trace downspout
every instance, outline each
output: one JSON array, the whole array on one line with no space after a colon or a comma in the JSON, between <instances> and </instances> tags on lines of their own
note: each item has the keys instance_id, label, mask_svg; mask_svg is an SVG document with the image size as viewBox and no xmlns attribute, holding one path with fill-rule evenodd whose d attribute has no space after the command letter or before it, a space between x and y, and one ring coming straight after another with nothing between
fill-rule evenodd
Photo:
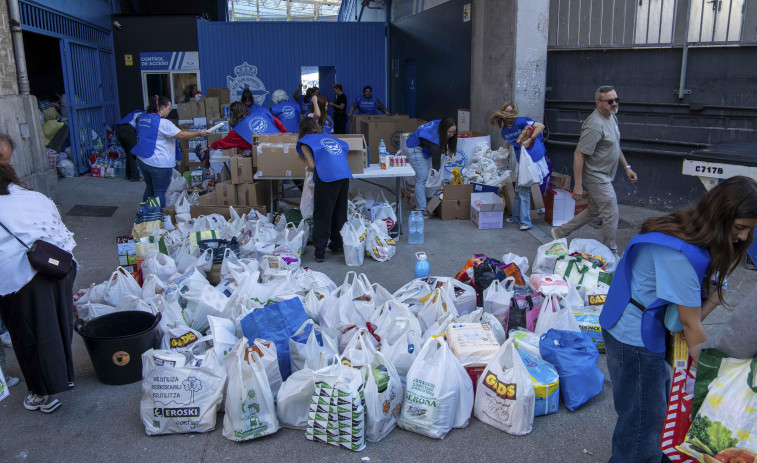
<instances>
[{"instance_id":1,"label":"downspout","mask_svg":"<svg viewBox=\"0 0 757 463\"><path fill-rule=\"evenodd\" d=\"M685 87L687 67L688 51L688 38L690 22L690 1L688 7L687 11L685 25L685 33L682 51L682 60L679 81L678 95L679 101L683 99L685 95Z\"/></svg>"},{"instance_id":2,"label":"downspout","mask_svg":"<svg viewBox=\"0 0 757 463\"><path fill-rule=\"evenodd\" d=\"M8 5L11 28L11 34L15 56L18 78L19 94L23 96L30 94L30 89L26 65L19 9L18 0L8 0Z\"/></svg>"},{"instance_id":3,"label":"downspout","mask_svg":"<svg viewBox=\"0 0 757 463\"><path fill-rule=\"evenodd\" d=\"M391 64L392 58L390 54L391 48L390 46L391 42L391 37L390 32L391 28L390 15L390 6L391 2L386 2L385 7L386 11L385 16L385 55L386 59L385 63L386 67L385 94L387 102L391 105L392 100L390 92L392 79L392 69Z\"/></svg>"}]
</instances>

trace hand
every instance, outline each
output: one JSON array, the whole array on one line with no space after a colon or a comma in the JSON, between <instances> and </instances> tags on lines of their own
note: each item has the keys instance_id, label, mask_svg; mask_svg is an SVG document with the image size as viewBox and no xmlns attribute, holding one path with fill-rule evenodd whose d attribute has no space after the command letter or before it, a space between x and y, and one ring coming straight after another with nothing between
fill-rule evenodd
<instances>
[{"instance_id":1,"label":"hand","mask_svg":"<svg viewBox=\"0 0 757 463\"><path fill-rule=\"evenodd\" d=\"M200 149L200 152L203 153L209 150L210 149L206 146L202 146Z\"/></svg>"},{"instance_id":2,"label":"hand","mask_svg":"<svg viewBox=\"0 0 757 463\"><path fill-rule=\"evenodd\" d=\"M630 168L626 169L624 170L626 170L626 174L631 182L633 183L637 181L638 178L636 173Z\"/></svg>"},{"instance_id":3,"label":"hand","mask_svg":"<svg viewBox=\"0 0 757 463\"><path fill-rule=\"evenodd\" d=\"M581 200L583 197L583 189L581 184L577 184L574 186L573 193L573 199L577 201Z\"/></svg>"},{"instance_id":4,"label":"hand","mask_svg":"<svg viewBox=\"0 0 757 463\"><path fill-rule=\"evenodd\" d=\"M199 136L202 137L208 137L210 133L206 129L205 131L204 129L199 131Z\"/></svg>"}]
</instances>

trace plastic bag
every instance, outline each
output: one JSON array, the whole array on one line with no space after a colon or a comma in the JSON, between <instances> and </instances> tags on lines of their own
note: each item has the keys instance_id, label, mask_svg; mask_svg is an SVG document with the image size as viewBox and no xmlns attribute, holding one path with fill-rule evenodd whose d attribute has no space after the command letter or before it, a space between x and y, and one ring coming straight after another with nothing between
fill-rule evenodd
<instances>
[{"instance_id":1,"label":"plastic bag","mask_svg":"<svg viewBox=\"0 0 757 463\"><path fill-rule=\"evenodd\" d=\"M581 330L572 309L569 306L560 304L559 296L547 295L543 304L534 331L535 335L540 336L553 328L559 330L580 332Z\"/></svg>"},{"instance_id":2,"label":"plastic bag","mask_svg":"<svg viewBox=\"0 0 757 463\"><path fill-rule=\"evenodd\" d=\"M444 316L450 313L452 320L459 315L455 306L449 299L447 293L440 289L436 289L431 293L419 300L425 305L418 311L417 317L421 327L424 331L425 338L425 331Z\"/></svg>"},{"instance_id":3,"label":"plastic bag","mask_svg":"<svg viewBox=\"0 0 757 463\"><path fill-rule=\"evenodd\" d=\"M529 266L529 262L527 257L520 256L516 254L512 253L507 253L502 256L501 261L505 264L515 263L520 270L521 274L526 275L528 272Z\"/></svg>"},{"instance_id":4,"label":"plastic bag","mask_svg":"<svg viewBox=\"0 0 757 463\"><path fill-rule=\"evenodd\" d=\"M515 278L509 277L502 282L498 280L494 280L490 286L483 292L483 307L484 311L493 315L501 323L506 321L510 306L510 301L512 297L515 283Z\"/></svg>"},{"instance_id":5,"label":"plastic bag","mask_svg":"<svg viewBox=\"0 0 757 463\"><path fill-rule=\"evenodd\" d=\"M279 427L274 404L274 397L258 355L253 350L248 358L247 353L247 339L243 337L236 344L229 355L232 363L229 369L223 424L223 436L234 441L244 441L275 433Z\"/></svg>"},{"instance_id":6,"label":"plastic bag","mask_svg":"<svg viewBox=\"0 0 757 463\"><path fill-rule=\"evenodd\" d=\"M294 372L304 368L315 369L322 355L326 359L330 359L339 354L336 341L311 320L307 320L289 340L291 370Z\"/></svg>"},{"instance_id":7,"label":"plastic bag","mask_svg":"<svg viewBox=\"0 0 757 463\"><path fill-rule=\"evenodd\" d=\"M201 366L174 366L157 362L153 355L155 350L151 349L142 354L143 375L140 408L142 422L148 435L209 432L215 430L217 413L222 401L226 375L212 351L204 359Z\"/></svg>"},{"instance_id":8,"label":"plastic bag","mask_svg":"<svg viewBox=\"0 0 757 463\"><path fill-rule=\"evenodd\" d=\"M545 334L541 336L539 348L542 358L553 365L559 373L561 394L565 405L569 410L574 411L580 406L601 392L604 384L604 375L597 366L599 353L590 337L580 332L566 331L551 329Z\"/></svg>"},{"instance_id":9,"label":"plastic bag","mask_svg":"<svg viewBox=\"0 0 757 463\"><path fill-rule=\"evenodd\" d=\"M353 334L342 353L340 357L340 363L356 368L371 364L373 362L374 356L377 350L374 344L374 339L368 330L364 328L358 328Z\"/></svg>"},{"instance_id":10,"label":"plastic bag","mask_svg":"<svg viewBox=\"0 0 757 463\"><path fill-rule=\"evenodd\" d=\"M125 294L130 293L140 297L141 293L141 289L139 285L131 274L121 267L114 271L109 279L104 292L104 297L105 303L114 307Z\"/></svg>"},{"instance_id":11,"label":"plastic bag","mask_svg":"<svg viewBox=\"0 0 757 463\"><path fill-rule=\"evenodd\" d=\"M570 286L560 275L554 274L542 274L532 273L529 279L530 286L536 291L538 291L545 295L558 295L563 297L568 295Z\"/></svg>"},{"instance_id":12,"label":"plastic bag","mask_svg":"<svg viewBox=\"0 0 757 463\"><path fill-rule=\"evenodd\" d=\"M382 344L394 344L407 331L412 330L419 334L422 330L419 322L415 316L406 305L396 301L391 300L377 307L368 321L377 327L372 333L380 337Z\"/></svg>"},{"instance_id":13,"label":"plastic bag","mask_svg":"<svg viewBox=\"0 0 757 463\"><path fill-rule=\"evenodd\" d=\"M375 261L384 262L391 260L396 252L396 242L388 235L384 222L375 222L370 224L367 232L366 251Z\"/></svg>"},{"instance_id":14,"label":"plastic bag","mask_svg":"<svg viewBox=\"0 0 757 463\"><path fill-rule=\"evenodd\" d=\"M361 223L362 231L356 229L352 222L348 221L344 223L344 224L340 232L342 239L346 265L351 266L359 266L363 265L365 253L365 228Z\"/></svg>"},{"instance_id":15,"label":"plastic bag","mask_svg":"<svg viewBox=\"0 0 757 463\"><path fill-rule=\"evenodd\" d=\"M532 273L536 273L549 274L553 273L557 258L568 254L568 246L567 239L563 238L540 246L537 250L537 255L534 264Z\"/></svg>"},{"instance_id":16,"label":"plastic bag","mask_svg":"<svg viewBox=\"0 0 757 463\"><path fill-rule=\"evenodd\" d=\"M419 332L411 330L405 332L392 344L382 344L381 348L381 352L385 357L389 361L394 365L399 375L403 385L405 385L408 372L419 352L423 344L423 340Z\"/></svg>"},{"instance_id":17,"label":"plastic bag","mask_svg":"<svg viewBox=\"0 0 757 463\"><path fill-rule=\"evenodd\" d=\"M568 254L578 253L591 255L601 257L605 262L604 272L614 273L617 267L618 259L610 249L599 241L592 239L586 239L576 238L571 240L568 250Z\"/></svg>"},{"instance_id":18,"label":"plastic bag","mask_svg":"<svg viewBox=\"0 0 757 463\"><path fill-rule=\"evenodd\" d=\"M382 353L377 352L372 363L362 369L362 374L366 377L364 390L366 423L365 433L367 442L378 442L389 434L394 428L400 413L404 394L404 387L397 371L390 361Z\"/></svg>"},{"instance_id":19,"label":"plastic bag","mask_svg":"<svg viewBox=\"0 0 757 463\"><path fill-rule=\"evenodd\" d=\"M454 322L465 323L485 323L489 325L495 338L500 345L504 344L505 340L507 339L507 335L503 328L503 324L491 314L486 312L482 308L468 314L458 317Z\"/></svg>"},{"instance_id":20,"label":"plastic bag","mask_svg":"<svg viewBox=\"0 0 757 463\"><path fill-rule=\"evenodd\" d=\"M442 189L442 185L443 175L441 171L432 168L429 171L426 181L425 187L426 197L430 198L436 195Z\"/></svg>"},{"instance_id":21,"label":"plastic bag","mask_svg":"<svg viewBox=\"0 0 757 463\"><path fill-rule=\"evenodd\" d=\"M261 363L262 367L266 374L269 384L274 395L278 392L283 381L278 364L278 358L276 345L271 341L260 339L259 338L254 340L253 344L248 348L248 352L255 352L257 361Z\"/></svg>"},{"instance_id":22,"label":"plastic bag","mask_svg":"<svg viewBox=\"0 0 757 463\"><path fill-rule=\"evenodd\" d=\"M524 435L531 432L534 419L535 395L531 376L516 349L512 340L508 340L495 354L480 376L477 384L474 408L474 415L480 420L510 434L517 435Z\"/></svg>"},{"instance_id":23,"label":"plastic bag","mask_svg":"<svg viewBox=\"0 0 757 463\"><path fill-rule=\"evenodd\" d=\"M433 438L444 438L453 427L466 427L469 421L474 401L472 382L466 371L452 353L445 340L438 338L427 340L407 374L407 388L398 424L401 428Z\"/></svg>"},{"instance_id":24,"label":"plastic bag","mask_svg":"<svg viewBox=\"0 0 757 463\"><path fill-rule=\"evenodd\" d=\"M387 233L391 239L396 239L399 237L399 226L397 222L397 217L393 207L387 202L385 202L380 204L375 213L374 222L381 222L385 224Z\"/></svg>"},{"instance_id":25,"label":"plastic bag","mask_svg":"<svg viewBox=\"0 0 757 463\"><path fill-rule=\"evenodd\" d=\"M315 388L314 371L309 369L304 369L292 373L282 384L277 395L277 406L276 411L279 422L281 426L294 429L306 429L308 424L308 415L311 401Z\"/></svg>"},{"instance_id":26,"label":"plastic bag","mask_svg":"<svg viewBox=\"0 0 757 463\"><path fill-rule=\"evenodd\" d=\"M307 171L304 181L300 203L300 209L303 219L312 218L314 209L314 188L313 171Z\"/></svg>"},{"instance_id":27,"label":"plastic bag","mask_svg":"<svg viewBox=\"0 0 757 463\"><path fill-rule=\"evenodd\" d=\"M186 222L191 220L190 208L191 204L188 198L186 191L182 191L176 201L175 206L175 220L177 224L182 222Z\"/></svg>"},{"instance_id":28,"label":"plastic bag","mask_svg":"<svg viewBox=\"0 0 757 463\"><path fill-rule=\"evenodd\" d=\"M212 316L208 315L208 322L209 325L208 334L213 340L213 348L216 353L217 358L223 360L231 351L238 341L235 331L235 327L233 322L225 318Z\"/></svg>"},{"instance_id":29,"label":"plastic bag","mask_svg":"<svg viewBox=\"0 0 757 463\"><path fill-rule=\"evenodd\" d=\"M529 186L540 184L542 180L541 172L537 165L535 164L530 155L524 147L521 147L520 158L517 175L517 185L521 187L531 187Z\"/></svg>"},{"instance_id":30,"label":"plastic bag","mask_svg":"<svg viewBox=\"0 0 757 463\"><path fill-rule=\"evenodd\" d=\"M142 262L142 277L145 279L153 274L163 282L167 282L176 277L178 273L176 265L173 259L168 255L161 253L152 253Z\"/></svg>"},{"instance_id":31,"label":"plastic bag","mask_svg":"<svg viewBox=\"0 0 757 463\"><path fill-rule=\"evenodd\" d=\"M62 159L56 164L57 171L60 176L64 178L70 178L75 176L75 170L73 162L67 159Z\"/></svg>"}]
</instances>

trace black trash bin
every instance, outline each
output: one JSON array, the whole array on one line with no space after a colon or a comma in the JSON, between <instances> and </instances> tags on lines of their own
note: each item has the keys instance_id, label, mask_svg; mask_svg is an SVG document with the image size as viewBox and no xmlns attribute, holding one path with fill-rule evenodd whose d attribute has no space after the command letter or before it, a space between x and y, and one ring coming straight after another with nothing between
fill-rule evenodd
<instances>
[{"instance_id":1,"label":"black trash bin","mask_svg":"<svg viewBox=\"0 0 757 463\"><path fill-rule=\"evenodd\" d=\"M75 322L74 329L83 339L97 376L100 382L111 385L120 385L132 383L141 380L142 367L141 356L144 352L152 348L160 348L160 335L159 322L161 318L161 314L154 315L150 313L139 311L125 311L112 313L87 321L79 320Z\"/></svg>"}]
</instances>

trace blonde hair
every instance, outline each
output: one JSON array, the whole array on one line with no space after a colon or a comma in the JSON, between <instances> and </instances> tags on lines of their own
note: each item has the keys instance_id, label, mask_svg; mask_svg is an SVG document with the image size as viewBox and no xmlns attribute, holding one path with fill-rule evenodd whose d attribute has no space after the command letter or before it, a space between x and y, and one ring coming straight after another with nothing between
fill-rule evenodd
<instances>
[{"instance_id":1,"label":"blonde hair","mask_svg":"<svg viewBox=\"0 0 757 463\"><path fill-rule=\"evenodd\" d=\"M503 104L498 111L494 112L490 120L490 124L493 125L497 124L502 129L503 124L508 127L512 127L519 113L519 108L517 104L513 101L508 101ZM513 107L510 112L505 109L509 107Z\"/></svg>"}]
</instances>

